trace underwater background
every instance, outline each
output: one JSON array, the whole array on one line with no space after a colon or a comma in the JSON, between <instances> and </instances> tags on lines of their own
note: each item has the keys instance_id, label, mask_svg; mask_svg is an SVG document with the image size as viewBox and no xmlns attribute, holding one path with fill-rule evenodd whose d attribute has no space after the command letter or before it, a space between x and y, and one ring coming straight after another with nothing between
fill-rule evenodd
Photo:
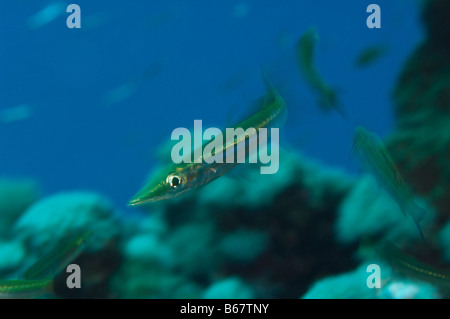
<instances>
[{"instance_id":1,"label":"underwater background","mask_svg":"<svg viewBox=\"0 0 450 319\"><path fill-rule=\"evenodd\" d=\"M68 1L36 2L22 0L0 3L0 297L117 298L446 298L450 296L450 187L450 93L449 2L445 0L309 1L142 1L130 3L119 1L76 1L81 9L81 29L66 27ZM280 127L280 170L274 175L263 175L245 165L181 197L135 207L126 203L170 158L170 133L177 127L193 128L194 120L201 119L204 127L224 128L255 112L254 103L266 91L262 72L284 97L288 111L284 125ZM396 201L376 181L352 152L354 131L359 126L378 134L420 206L428 213L420 223L425 239L421 238L411 216L404 216ZM305 72L299 43L314 29L314 56ZM69 289L66 285L66 265L79 264L82 275L82 289ZM373 2L381 7L381 28L368 28L366 8ZM367 266L373 264L381 266L381 288L369 288ZM324 86L338 101L326 109L321 101ZM307 75L313 69L320 73L321 87Z\"/></svg>"}]
</instances>

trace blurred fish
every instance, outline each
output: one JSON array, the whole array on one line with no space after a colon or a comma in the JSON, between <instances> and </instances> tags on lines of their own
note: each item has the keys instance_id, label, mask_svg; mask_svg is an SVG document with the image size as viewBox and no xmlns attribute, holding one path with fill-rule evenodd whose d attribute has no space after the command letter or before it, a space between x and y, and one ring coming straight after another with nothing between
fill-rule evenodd
<instances>
[{"instance_id":1,"label":"blurred fish","mask_svg":"<svg viewBox=\"0 0 450 319\"><path fill-rule=\"evenodd\" d=\"M151 63L137 79L137 82L141 83L147 81L149 81L153 79L161 73L163 69L163 66L164 62L162 61L156 61L152 63Z\"/></svg>"},{"instance_id":2,"label":"blurred fish","mask_svg":"<svg viewBox=\"0 0 450 319\"><path fill-rule=\"evenodd\" d=\"M383 45L378 45L376 46L372 46L367 48L360 53L357 58L355 62L355 64L359 67L364 67L368 66L372 64L382 57L387 51L387 47Z\"/></svg>"},{"instance_id":3,"label":"blurred fish","mask_svg":"<svg viewBox=\"0 0 450 319\"><path fill-rule=\"evenodd\" d=\"M316 44L319 38L316 28L312 27L306 31L306 32L298 41L296 47L298 64L301 72L307 81L311 86L319 95L319 105L326 111L334 109L344 116L343 112L339 105L336 92L323 80L316 68L314 61L314 55Z\"/></svg>"},{"instance_id":4,"label":"blurred fish","mask_svg":"<svg viewBox=\"0 0 450 319\"><path fill-rule=\"evenodd\" d=\"M80 254L91 236L93 231L85 231L67 238L60 243L48 254L34 264L27 270L23 276L24 280L20 279L14 280L0 280L0 298L14 298L18 299L29 298L36 298L48 294L53 296L53 280L58 273L62 271L66 266Z\"/></svg>"},{"instance_id":5,"label":"blurred fish","mask_svg":"<svg viewBox=\"0 0 450 319\"><path fill-rule=\"evenodd\" d=\"M237 19L241 19L246 17L249 14L250 10L250 5L246 2L238 2L240 3L236 3L233 9L233 17Z\"/></svg>"},{"instance_id":6,"label":"blurred fish","mask_svg":"<svg viewBox=\"0 0 450 319\"><path fill-rule=\"evenodd\" d=\"M137 84L134 82L130 81L123 84L106 93L104 97L104 102L106 106L110 106L121 103L122 102L134 95L137 89Z\"/></svg>"},{"instance_id":7,"label":"blurred fish","mask_svg":"<svg viewBox=\"0 0 450 319\"><path fill-rule=\"evenodd\" d=\"M34 30L39 28L49 23L57 18L62 15L66 13L66 6L62 3L58 2L54 2L44 8L32 16L28 19L27 23L30 29Z\"/></svg>"},{"instance_id":8,"label":"blurred fish","mask_svg":"<svg viewBox=\"0 0 450 319\"><path fill-rule=\"evenodd\" d=\"M229 93L235 90L241 86L250 76L249 71L247 70L242 70L238 72L229 77L220 84L218 89L220 93Z\"/></svg>"},{"instance_id":9,"label":"blurred fish","mask_svg":"<svg viewBox=\"0 0 450 319\"><path fill-rule=\"evenodd\" d=\"M354 142L353 147L358 153L363 162L375 177L378 183L397 203L405 215L409 215L415 223L420 233L421 237L425 240L420 226L420 222L426 214L426 211L415 203L415 198L412 192L404 180L391 156L381 140L376 134L362 127L356 127L354 135Z\"/></svg>"},{"instance_id":10,"label":"blurred fish","mask_svg":"<svg viewBox=\"0 0 450 319\"><path fill-rule=\"evenodd\" d=\"M5 109L0 111L0 123L6 124L24 120L28 118L32 115L32 110L30 106L25 104L24 104L11 108Z\"/></svg>"},{"instance_id":11,"label":"blurred fish","mask_svg":"<svg viewBox=\"0 0 450 319\"><path fill-rule=\"evenodd\" d=\"M190 163L171 164L159 172L129 201L129 205L133 206L156 201L173 198L192 190L207 184L225 174L238 164L236 162L232 163L206 163L207 159L204 156L199 164L196 159ZM251 127L257 129L268 126L280 119L286 108L285 102L281 96L272 88L261 99L262 106L259 111L234 126L234 128L242 128L244 131ZM234 142L229 145L225 144L220 151L224 154L230 149L242 144L250 138L247 134L239 139L235 138ZM202 149L211 142L207 141L202 147Z\"/></svg>"},{"instance_id":12,"label":"blurred fish","mask_svg":"<svg viewBox=\"0 0 450 319\"><path fill-rule=\"evenodd\" d=\"M410 277L432 283L440 287L450 288L450 269L441 269L423 262L408 254L390 242L386 242L379 248L375 250L396 270Z\"/></svg>"},{"instance_id":13,"label":"blurred fish","mask_svg":"<svg viewBox=\"0 0 450 319\"><path fill-rule=\"evenodd\" d=\"M60 272L83 251L88 241L91 238L93 231L87 231L70 236L61 242L49 253L29 268L25 273L23 277L27 280L33 280L47 278L53 278Z\"/></svg>"},{"instance_id":14,"label":"blurred fish","mask_svg":"<svg viewBox=\"0 0 450 319\"><path fill-rule=\"evenodd\" d=\"M104 105L108 107L121 103L126 100L133 96L138 90L141 85L145 82L151 80L161 73L163 63L160 61L158 61L153 63L145 69L143 73L139 75L119 86L106 93L103 98Z\"/></svg>"},{"instance_id":15,"label":"blurred fish","mask_svg":"<svg viewBox=\"0 0 450 319\"><path fill-rule=\"evenodd\" d=\"M100 12L102 13L93 14L83 17L83 25L82 30L84 31L88 31L103 26L109 22L110 18L107 13L104 12Z\"/></svg>"},{"instance_id":16,"label":"blurred fish","mask_svg":"<svg viewBox=\"0 0 450 319\"><path fill-rule=\"evenodd\" d=\"M43 296L49 294L53 294L53 279L47 279L29 280L0 280L0 299L14 299L35 298Z\"/></svg>"},{"instance_id":17,"label":"blurred fish","mask_svg":"<svg viewBox=\"0 0 450 319\"><path fill-rule=\"evenodd\" d=\"M178 7L173 7L166 9L153 15L146 21L146 25L149 29L153 29L158 27L176 18L180 13L181 9Z\"/></svg>"},{"instance_id":18,"label":"blurred fish","mask_svg":"<svg viewBox=\"0 0 450 319\"><path fill-rule=\"evenodd\" d=\"M277 46L281 49L286 49L292 47L295 42L295 40L290 32L285 30L281 30L277 37Z\"/></svg>"}]
</instances>

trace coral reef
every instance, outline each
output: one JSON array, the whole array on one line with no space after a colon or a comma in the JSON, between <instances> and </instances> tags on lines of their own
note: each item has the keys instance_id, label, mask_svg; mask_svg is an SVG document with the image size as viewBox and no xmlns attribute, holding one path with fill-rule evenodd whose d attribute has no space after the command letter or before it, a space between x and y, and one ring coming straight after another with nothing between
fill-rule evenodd
<instances>
[{"instance_id":1,"label":"coral reef","mask_svg":"<svg viewBox=\"0 0 450 319\"><path fill-rule=\"evenodd\" d=\"M379 291L376 288L372 289L367 288L366 282L368 275L366 271L367 265L374 263L372 262L368 262L366 263L362 263L361 266L354 270L346 273L328 277L315 283L307 293L302 296L303 299L328 299L365 298L376 298ZM380 273L384 276L384 271Z\"/></svg>"},{"instance_id":2,"label":"coral reef","mask_svg":"<svg viewBox=\"0 0 450 319\"><path fill-rule=\"evenodd\" d=\"M238 278L236 277L230 277L215 282L208 287L202 294L202 298L207 299L217 299L221 298L232 299L249 299L254 298L254 294L251 287L247 285Z\"/></svg>"},{"instance_id":3,"label":"coral reef","mask_svg":"<svg viewBox=\"0 0 450 319\"><path fill-rule=\"evenodd\" d=\"M93 235L84 252L74 261L83 271L83 284L86 289L78 290L72 290L66 287L66 274L59 275L55 280L55 294L60 297L105 297L110 295L107 283L120 262L120 251L118 247L119 225L115 210L111 203L104 196L91 192L66 192L43 198L32 205L17 219L13 227L16 241L7 244L17 246L16 251L21 256L15 256L16 259L20 259L20 267L18 273L27 268L39 258L54 248L62 239L71 234L81 231L93 230ZM3 245L0 250L6 253L9 246ZM0 260L15 260L9 258ZM6 267L3 261L2 266Z\"/></svg>"},{"instance_id":4,"label":"coral reef","mask_svg":"<svg viewBox=\"0 0 450 319\"><path fill-rule=\"evenodd\" d=\"M0 238L11 235L10 230L16 219L32 204L39 198L40 191L37 183L32 180L26 179L15 180L2 178L0 182Z\"/></svg>"},{"instance_id":5,"label":"coral reef","mask_svg":"<svg viewBox=\"0 0 450 319\"><path fill-rule=\"evenodd\" d=\"M149 214L141 223L140 231L129 232L124 247L124 261L114 281L114 286L120 297L126 298L135 297L143 298L172 297L193 297L218 298L221 294L235 298L257 297L262 298L286 297L295 298L318 278L348 270L355 266L351 255L355 247L351 245L342 247L335 242L333 230L337 207L353 184L353 180L342 172L326 168L291 152L280 153L280 172L271 176L248 172L247 180L225 176L194 193L176 200L163 202L158 206L148 206ZM146 274L140 274L136 269L146 269ZM244 171L239 170L238 174L242 176Z\"/></svg>"},{"instance_id":6,"label":"coral reef","mask_svg":"<svg viewBox=\"0 0 450 319\"><path fill-rule=\"evenodd\" d=\"M426 31L426 39L409 58L399 79L394 93L396 122L396 130L388 141L388 146L402 173L406 176L416 192L424 196L431 202L438 212L438 219L435 231L450 217L450 189L447 184L450 179L450 48L448 37L450 26L448 15L450 4L447 0L431 0L424 3L423 19Z\"/></svg>"},{"instance_id":7,"label":"coral reef","mask_svg":"<svg viewBox=\"0 0 450 319\"><path fill-rule=\"evenodd\" d=\"M404 247L409 247L422 262L431 265L441 265L444 260L449 260L448 241L450 237L449 232L450 190L448 182L450 178L450 48L448 40L450 3L444 0L432 0L424 2L423 19L427 33L425 41L419 46L408 60L401 74L394 92L396 127L393 133L387 140L387 146L402 174L420 199L420 204L428 212L421 224L429 244L424 244L420 239L412 222L403 216L398 206L376 186L375 180L371 177L360 178L340 206L336 229L337 239L344 244L358 244L362 247L366 241L371 243L371 247L377 247L377 242L389 239ZM361 267L349 273L324 279L315 284L304 297L309 298L448 298L448 290L434 286L430 283L418 282L407 276L403 278L390 278L376 294L365 286L364 281L367 275L364 271L364 262ZM360 248L354 258L365 260ZM384 269L391 267L385 264Z\"/></svg>"},{"instance_id":8,"label":"coral reef","mask_svg":"<svg viewBox=\"0 0 450 319\"><path fill-rule=\"evenodd\" d=\"M28 209L16 222L14 226L14 231L18 233L21 238L28 243L36 250L40 250L45 249L64 237L67 233L95 228L94 238L88 249L94 249L104 246L105 242L111 239L118 231L118 225L114 218L114 209L107 199L95 193L85 192L68 192L54 195L43 199L37 202Z\"/></svg>"},{"instance_id":9,"label":"coral reef","mask_svg":"<svg viewBox=\"0 0 450 319\"><path fill-rule=\"evenodd\" d=\"M412 219L405 216L395 201L377 185L374 177L370 175L366 175L361 177L339 208L339 216L336 226L337 239L343 243L348 243L355 242L366 236L376 237L398 241L415 241L420 240L420 235ZM423 229L428 230L432 226L434 219L434 211L423 202L421 207L427 207L427 215L421 223Z\"/></svg>"},{"instance_id":10,"label":"coral reef","mask_svg":"<svg viewBox=\"0 0 450 319\"><path fill-rule=\"evenodd\" d=\"M0 264L0 278L4 278L8 276L16 270L20 268L25 259L26 255L26 251L24 245L20 241L16 240L10 241L0 241L0 260L2 261Z\"/></svg>"},{"instance_id":11,"label":"coral reef","mask_svg":"<svg viewBox=\"0 0 450 319\"><path fill-rule=\"evenodd\" d=\"M375 299L433 299L441 297L438 289L429 283L402 278L397 278L393 273L391 268L379 260L373 261L365 261L357 268L350 272L326 278L317 282L307 293L302 296L303 299ZM368 288L366 283L368 275L367 266L374 263L380 265L381 273L381 280L382 284L381 288Z\"/></svg>"},{"instance_id":12,"label":"coral reef","mask_svg":"<svg viewBox=\"0 0 450 319\"><path fill-rule=\"evenodd\" d=\"M54 280L55 296L66 298L299 298L447 298L450 294L434 282L424 282L396 271L384 256L374 258L373 248L388 238L404 248L413 246L417 259L431 266L450 261L450 187L450 48L448 38L450 21L445 13L450 12L450 2L446 0L429 0L423 9L427 37L408 60L395 90L396 129L386 143L402 174L422 200L428 214L421 224L429 244L422 241L412 220L404 216L395 202L377 187L373 176L363 176L356 179L337 169L328 168L294 152L281 149L278 174L263 175L248 166L240 168L185 196L145 206L137 216L124 216L118 213L110 201L100 194L84 191L64 192L39 199L39 189L33 181L0 179L0 276L4 278L16 277L68 235L81 231L93 230L93 236L86 248L74 261L83 270L83 289L71 290L65 286L67 274L61 274ZM373 263L381 266L381 289L367 288L367 266Z\"/></svg>"},{"instance_id":13,"label":"coral reef","mask_svg":"<svg viewBox=\"0 0 450 319\"><path fill-rule=\"evenodd\" d=\"M443 259L447 262L450 262L450 244L449 246L450 240L450 222L447 222L440 230L437 236L438 240L438 244L441 250Z\"/></svg>"}]
</instances>

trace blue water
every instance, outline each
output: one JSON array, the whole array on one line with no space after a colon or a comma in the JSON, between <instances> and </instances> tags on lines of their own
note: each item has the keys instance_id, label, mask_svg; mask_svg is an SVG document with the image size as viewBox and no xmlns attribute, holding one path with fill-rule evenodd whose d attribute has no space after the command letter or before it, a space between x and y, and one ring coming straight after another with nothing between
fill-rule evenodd
<instances>
[{"instance_id":1,"label":"blue water","mask_svg":"<svg viewBox=\"0 0 450 319\"><path fill-rule=\"evenodd\" d=\"M264 92L259 68L267 70L274 82L284 87L289 96L289 118L282 132L283 138L300 151L324 163L355 173L357 166L349 157L351 136L355 125L362 125L385 137L394 126L392 92L405 59L422 38L417 2L408 0L344 1L319 0L313 1L132 1L76 1L81 8L82 29L67 29L66 24L67 13L63 12L54 20L34 30L27 23L28 19L52 2L21 0L0 3L0 111L26 103L32 110L32 115L25 120L0 125L0 176L36 178L46 194L75 189L89 189L105 193L121 208L139 188L155 163L155 149L169 138L171 131L178 127L192 127L194 119L202 119L204 127L225 125L230 109L237 109L238 114L248 111L248 105ZM324 79L337 89L348 120L333 112L325 114L318 109L316 97L299 74L293 52L294 43L310 26L316 26L320 37L317 49L316 64ZM364 69L355 68L354 62L359 53L369 45L387 44L388 52L374 64ZM382 11L382 29L366 28L366 6L371 3L379 4ZM115 89L128 84L129 92L122 99L112 96ZM235 88L223 89L223 83L239 73Z\"/></svg>"}]
</instances>

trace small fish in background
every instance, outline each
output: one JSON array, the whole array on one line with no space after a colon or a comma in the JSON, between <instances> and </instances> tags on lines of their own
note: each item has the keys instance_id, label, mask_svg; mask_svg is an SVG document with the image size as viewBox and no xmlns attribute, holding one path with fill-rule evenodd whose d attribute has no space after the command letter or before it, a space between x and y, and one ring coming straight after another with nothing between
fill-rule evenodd
<instances>
[{"instance_id":1,"label":"small fish in background","mask_svg":"<svg viewBox=\"0 0 450 319\"><path fill-rule=\"evenodd\" d=\"M276 43L277 43L277 47L283 50L290 48L294 45L295 41L295 39L292 34L292 33L286 30L281 30L277 36Z\"/></svg>"},{"instance_id":2,"label":"small fish in background","mask_svg":"<svg viewBox=\"0 0 450 319\"><path fill-rule=\"evenodd\" d=\"M242 70L235 73L227 78L222 82L220 84L218 88L219 93L226 94L230 93L236 90L241 87L247 81L250 76L250 74L249 70Z\"/></svg>"},{"instance_id":3,"label":"small fish in background","mask_svg":"<svg viewBox=\"0 0 450 319\"><path fill-rule=\"evenodd\" d=\"M83 25L81 29L81 30L85 31L89 31L103 26L107 24L109 22L110 18L107 13L103 12L93 14L83 17Z\"/></svg>"},{"instance_id":4,"label":"small fish in background","mask_svg":"<svg viewBox=\"0 0 450 319\"><path fill-rule=\"evenodd\" d=\"M408 254L391 242L387 241L376 248L376 252L391 265L392 268L400 273L415 279L429 282L439 287L450 289L450 269L446 269L434 266L424 262Z\"/></svg>"},{"instance_id":5,"label":"small fish in background","mask_svg":"<svg viewBox=\"0 0 450 319\"><path fill-rule=\"evenodd\" d=\"M138 76L137 81L138 82L142 83L143 82L152 80L162 72L164 63L163 61L155 61L148 66L141 75Z\"/></svg>"},{"instance_id":6,"label":"small fish in background","mask_svg":"<svg viewBox=\"0 0 450 319\"><path fill-rule=\"evenodd\" d=\"M31 30L35 30L51 22L60 16L66 13L66 5L60 2L55 2L50 4L30 17L27 21L27 25Z\"/></svg>"},{"instance_id":7,"label":"small fish in background","mask_svg":"<svg viewBox=\"0 0 450 319\"><path fill-rule=\"evenodd\" d=\"M76 259L83 250L94 232L90 231L87 231L75 235L69 236L58 244L54 249L45 256L30 267L23 275L24 279L29 280L33 280L47 278L53 278L65 268L72 260Z\"/></svg>"},{"instance_id":8,"label":"small fish in background","mask_svg":"<svg viewBox=\"0 0 450 319\"><path fill-rule=\"evenodd\" d=\"M237 19L242 19L246 17L249 14L250 10L250 5L246 2L239 2L235 4L233 8L232 16Z\"/></svg>"},{"instance_id":9,"label":"small fish in background","mask_svg":"<svg viewBox=\"0 0 450 319\"><path fill-rule=\"evenodd\" d=\"M354 142L353 147L357 152L362 161L370 172L374 175L378 183L397 203L405 215L409 215L415 223L423 240L425 239L420 226L420 221L426 216L426 211L421 207L416 204L415 197L401 175L393 159L380 138L374 133L362 127L356 127L354 135Z\"/></svg>"},{"instance_id":10,"label":"small fish in background","mask_svg":"<svg viewBox=\"0 0 450 319\"><path fill-rule=\"evenodd\" d=\"M126 100L135 94L135 93L137 89L137 84L134 82L130 81L123 84L113 89L105 94L103 99L104 101L104 105L108 107L111 106L118 104Z\"/></svg>"},{"instance_id":11,"label":"small fish in background","mask_svg":"<svg viewBox=\"0 0 450 319\"><path fill-rule=\"evenodd\" d=\"M15 122L22 121L30 117L33 113L32 109L29 105L23 104L18 106L1 110L0 111L0 123L5 124L7 124Z\"/></svg>"},{"instance_id":12,"label":"small fish in background","mask_svg":"<svg viewBox=\"0 0 450 319\"><path fill-rule=\"evenodd\" d=\"M35 298L41 297L47 295L54 295L53 286L53 281L56 276L82 252L92 235L93 231L84 231L68 237L61 242L50 252L26 270L23 276L24 279L10 280L0 280L0 299L12 299Z\"/></svg>"},{"instance_id":13,"label":"small fish in background","mask_svg":"<svg viewBox=\"0 0 450 319\"><path fill-rule=\"evenodd\" d=\"M356 66L361 68L370 66L371 65L375 63L388 51L387 46L383 45L377 45L375 46L371 46L363 50L357 57L355 63Z\"/></svg>"},{"instance_id":14,"label":"small fish in background","mask_svg":"<svg viewBox=\"0 0 450 319\"><path fill-rule=\"evenodd\" d=\"M162 72L163 64L160 60L157 62L153 63L148 67L147 67L143 73L115 88L106 93L103 98L103 104L108 107L121 103L129 98L134 95L142 84L153 79Z\"/></svg>"},{"instance_id":15,"label":"small fish in background","mask_svg":"<svg viewBox=\"0 0 450 319\"><path fill-rule=\"evenodd\" d=\"M311 27L301 36L296 45L297 60L300 71L303 75L309 84L319 95L319 105L324 111L328 111L332 109L338 111L341 115L345 117L345 115L340 106L335 90L324 81L318 71L314 62L315 49L317 41L319 40L319 36L315 27Z\"/></svg>"},{"instance_id":16,"label":"small fish in background","mask_svg":"<svg viewBox=\"0 0 450 319\"><path fill-rule=\"evenodd\" d=\"M180 14L182 10L183 9L179 6L175 6L166 9L157 13L152 15L145 23L146 27L150 29L154 29L171 21L172 20L176 19Z\"/></svg>"}]
</instances>

